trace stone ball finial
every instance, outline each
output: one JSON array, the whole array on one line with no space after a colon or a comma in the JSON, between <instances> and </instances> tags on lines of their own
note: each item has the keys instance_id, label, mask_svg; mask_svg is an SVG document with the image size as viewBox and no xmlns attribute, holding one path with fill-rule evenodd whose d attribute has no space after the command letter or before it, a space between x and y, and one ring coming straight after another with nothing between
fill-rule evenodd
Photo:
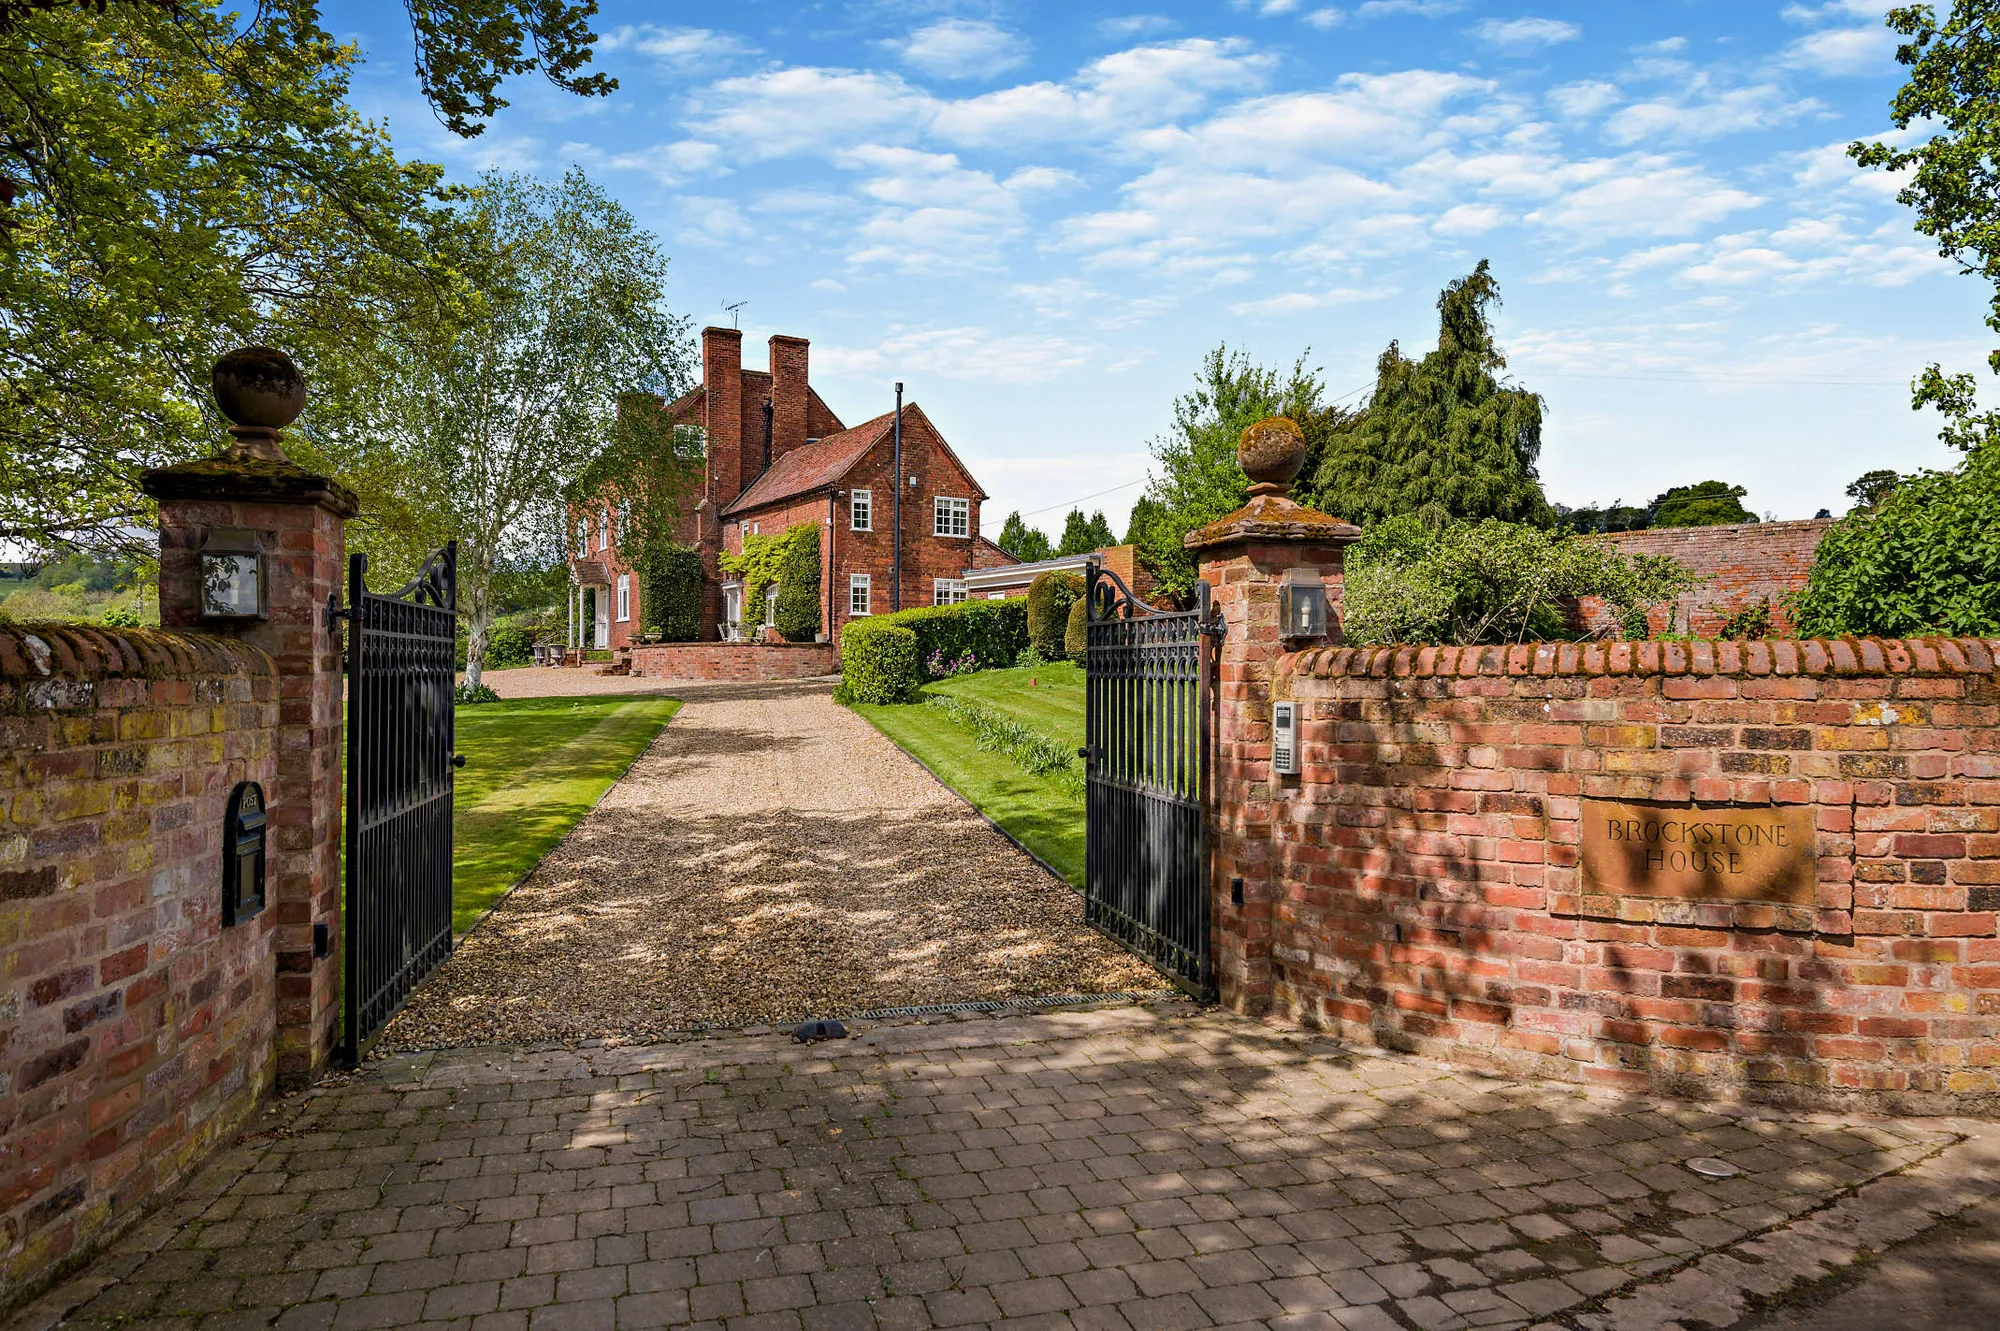
<instances>
[{"instance_id":1,"label":"stone ball finial","mask_svg":"<svg viewBox=\"0 0 2000 1331\"><path fill-rule=\"evenodd\" d=\"M290 357L280 350L263 346L247 346L228 353L217 360L212 371L212 389L218 408L231 423L261 430L280 431L295 420L306 404L307 388L304 377Z\"/></svg>"},{"instance_id":2,"label":"stone ball finial","mask_svg":"<svg viewBox=\"0 0 2000 1331\"><path fill-rule=\"evenodd\" d=\"M1238 459L1242 470L1255 487L1268 487L1269 492L1283 493L1301 469L1305 454L1305 443L1301 429L1294 421L1282 416L1274 416L1255 423L1243 430L1239 436Z\"/></svg>"}]
</instances>

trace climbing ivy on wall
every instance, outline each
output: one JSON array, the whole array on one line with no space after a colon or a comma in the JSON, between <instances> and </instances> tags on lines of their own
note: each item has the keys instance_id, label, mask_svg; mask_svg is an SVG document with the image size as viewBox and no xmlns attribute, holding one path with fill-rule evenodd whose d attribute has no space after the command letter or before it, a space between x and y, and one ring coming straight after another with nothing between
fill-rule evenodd
<instances>
[{"instance_id":1,"label":"climbing ivy on wall","mask_svg":"<svg viewBox=\"0 0 2000 1331\"><path fill-rule=\"evenodd\" d=\"M767 590L774 584L780 584L781 605L784 599L783 583L789 563L797 569L792 576L795 583L806 566L805 547L810 546L810 563L813 591L807 598L814 605L812 626L802 635L808 637L818 631L817 599L819 526L805 521L777 534L746 534L741 554L724 553L719 560L723 570L741 580L743 585L742 604L745 624L761 623Z\"/></svg>"}]
</instances>

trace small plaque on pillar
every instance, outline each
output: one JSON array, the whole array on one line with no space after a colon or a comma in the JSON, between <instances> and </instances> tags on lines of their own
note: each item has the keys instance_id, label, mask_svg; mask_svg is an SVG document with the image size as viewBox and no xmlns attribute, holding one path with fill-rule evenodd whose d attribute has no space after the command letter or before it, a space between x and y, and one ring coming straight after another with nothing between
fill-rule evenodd
<instances>
[{"instance_id":1,"label":"small plaque on pillar","mask_svg":"<svg viewBox=\"0 0 2000 1331\"><path fill-rule=\"evenodd\" d=\"M1733 806L1704 808L1691 805L1584 799L1581 805L1581 854L1583 891L1590 895L1801 906L1812 906L1816 900L1817 846L1814 810L1809 806Z\"/></svg>"}]
</instances>

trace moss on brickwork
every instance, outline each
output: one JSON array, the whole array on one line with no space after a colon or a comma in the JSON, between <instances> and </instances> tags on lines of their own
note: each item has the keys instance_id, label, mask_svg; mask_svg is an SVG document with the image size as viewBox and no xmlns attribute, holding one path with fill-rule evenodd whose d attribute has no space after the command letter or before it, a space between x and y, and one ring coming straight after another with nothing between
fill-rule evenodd
<instances>
[{"instance_id":1,"label":"moss on brickwork","mask_svg":"<svg viewBox=\"0 0 2000 1331\"><path fill-rule=\"evenodd\" d=\"M156 680L232 675L268 675L276 672L270 657L259 649L230 637L165 629L100 627L63 623L11 623L0 625L0 679L101 679L132 678Z\"/></svg>"}]
</instances>

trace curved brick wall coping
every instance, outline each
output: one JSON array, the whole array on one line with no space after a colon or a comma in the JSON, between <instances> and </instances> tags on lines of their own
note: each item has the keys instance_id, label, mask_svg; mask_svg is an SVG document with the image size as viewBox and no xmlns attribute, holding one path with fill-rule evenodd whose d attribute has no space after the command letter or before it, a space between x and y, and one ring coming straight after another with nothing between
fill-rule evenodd
<instances>
[{"instance_id":1,"label":"curved brick wall coping","mask_svg":"<svg viewBox=\"0 0 2000 1331\"><path fill-rule=\"evenodd\" d=\"M265 653L232 638L148 628L115 628L70 624L14 624L0 628L0 680L161 678L275 674L274 662Z\"/></svg>"},{"instance_id":2,"label":"curved brick wall coping","mask_svg":"<svg viewBox=\"0 0 2000 1331\"><path fill-rule=\"evenodd\" d=\"M1843 639L1557 643L1469 646L1397 646L1317 648L1287 655L1279 668L1310 678L1363 677L1643 676L1662 675L1727 676L1988 675L2000 670L2000 642L1970 638L1885 639Z\"/></svg>"}]
</instances>

